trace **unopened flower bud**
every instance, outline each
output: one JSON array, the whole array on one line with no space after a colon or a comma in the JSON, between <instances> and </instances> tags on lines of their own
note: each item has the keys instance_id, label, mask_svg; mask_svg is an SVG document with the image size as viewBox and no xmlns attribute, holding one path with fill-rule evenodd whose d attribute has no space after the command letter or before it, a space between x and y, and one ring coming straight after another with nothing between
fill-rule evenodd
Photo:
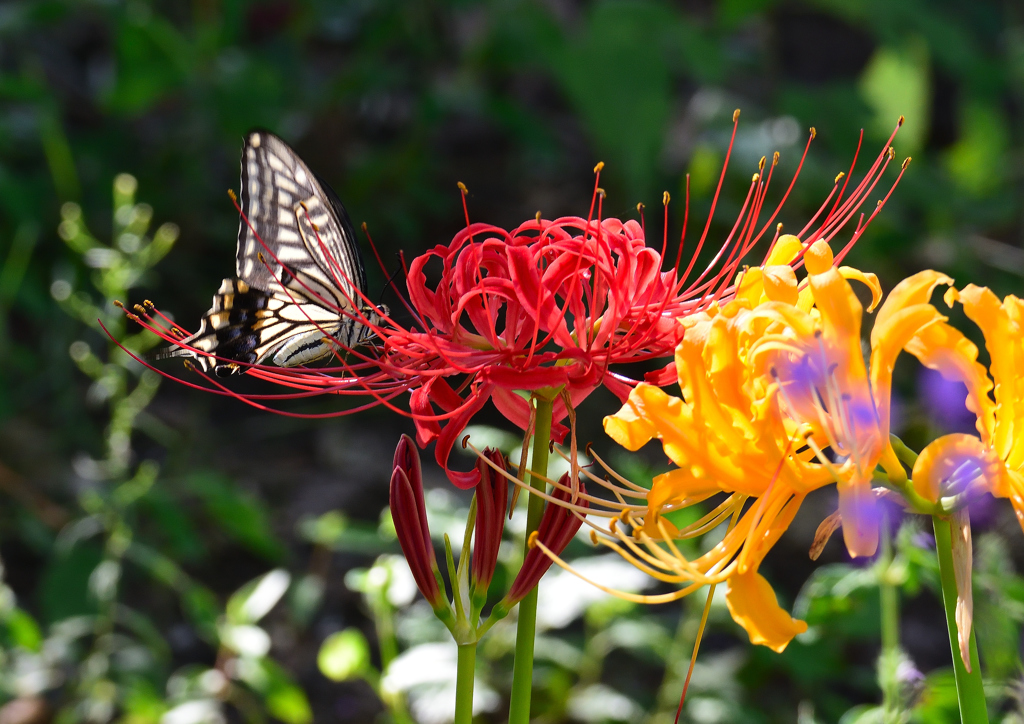
<instances>
[{"instance_id":1,"label":"unopened flower bud","mask_svg":"<svg viewBox=\"0 0 1024 724\"><path fill-rule=\"evenodd\" d=\"M503 602L508 609L524 598L536 585L552 564L552 560L541 548L539 543L556 555L560 555L578 531L584 518L574 512L571 501L573 497L569 475L564 473L553 493L554 501L548 502L537 530L529 539L530 549L519 572ZM589 508L588 502L583 496L587 493L581 480L578 487L579 492L575 508Z\"/></svg>"},{"instance_id":2,"label":"unopened flower bud","mask_svg":"<svg viewBox=\"0 0 1024 724\"><path fill-rule=\"evenodd\" d=\"M435 611L449 608L440 576L427 522L419 455L414 442L407 436L403 434L396 449L390 487L390 506L399 542L418 587Z\"/></svg>"},{"instance_id":3,"label":"unopened flower bud","mask_svg":"<svg viewBox=\"0 0 1024 724\"><path fill-rule=\"evenodd\" d=\"M503 531L508 499L508 482L502 475L491 467L486 460L481 459L478 464L480 471L480 480L476 487L477 510L471 572L474 598L484 599L494 574ZM485 457L500 469L505 470L504 456L498 450L488 449L484 452Z\"/></svg>"}]
</instances>

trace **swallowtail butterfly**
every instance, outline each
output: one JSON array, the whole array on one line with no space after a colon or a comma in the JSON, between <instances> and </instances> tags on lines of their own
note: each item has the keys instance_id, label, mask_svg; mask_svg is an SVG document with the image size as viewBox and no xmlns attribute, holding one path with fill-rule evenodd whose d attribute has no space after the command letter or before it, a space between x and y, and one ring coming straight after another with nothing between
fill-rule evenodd
<instances>
[{"instance_id":1,"label":"swallowtail butterfly","mask_svg":"<svg viewBox=\"0 0 1024 724\"><path fill-rule=\"evenodd\" d=\"M239 202L242 215L237 242L236 279L224 279L196 333L182 340L180 346L162 353L156 358L193 357L202 370L226 376L244 371L247 365L271 363L284 367L303 365L326 357L339 349L350 349L370 341L375 332L363 320L377 326L381 320L377 308L363 306L368 292L365 271L351 223L340 200L329 186L315 176L293 150L277 136L264 131L254 131L245 140L241 162L241 191ZM200 354L184 345L206 353Z\"/></svg>"}]
</instances>

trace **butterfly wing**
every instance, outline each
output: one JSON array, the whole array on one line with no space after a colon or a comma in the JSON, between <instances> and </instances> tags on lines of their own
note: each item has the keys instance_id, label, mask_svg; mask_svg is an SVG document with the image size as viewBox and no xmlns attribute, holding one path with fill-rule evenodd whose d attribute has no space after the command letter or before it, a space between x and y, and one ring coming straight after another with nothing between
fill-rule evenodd
<instances>
[{"instance_id":1,"label":"butterfly wing","mask_svg":"<svg viewBox=\"0 0 1024 724\"><path fill-rule=\"evenodd\" d=\"M347 212L331 188L317 178L287 144L269 132L255 131L248 135L242 153L240 206L242 214L236 256L237 279L225 279L213 300L213 307L204 315L199 331L181 341L181 345L156 357L194 357L203 371L226 375L243 371L243 365L261 364L269 360L284 367L308 363L329 355L337 346L352 347L365 342L372 334L349 313L362 307L367 288L363 264ZM372 320L380 319L375 312L369 311Z\"/></svg>"},{"instance_id":2,"label":"butterfly wing","mask_svg":"<svg viewBox=\"0 0 1024 724\"><path fill-rule=\"evenodd\" d=\"M367 287L364 268L351 223L338 197L315 176L289 146L276 136L264 131L254 131L246 138L241 165L241 191L240 202L243 218L239 228L236 264L238 277L253 287L267 291L288 291L335 308L351 310L361 306Z\"/></svg>"}]
</instances>

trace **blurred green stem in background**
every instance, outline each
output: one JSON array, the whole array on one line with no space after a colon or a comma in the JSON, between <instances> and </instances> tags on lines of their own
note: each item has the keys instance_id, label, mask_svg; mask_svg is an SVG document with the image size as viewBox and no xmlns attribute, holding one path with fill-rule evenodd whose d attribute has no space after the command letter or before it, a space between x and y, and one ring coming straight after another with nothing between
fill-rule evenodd
<instances>
[{"instance_id":1,"label":"blurred green stem in background","mask_svg":"<svg viewBox=\"0 0 1024 724\"><path fill-rule=\"evenodd\" d=\"M973 627L970 636L970 655L971 671L968 672L961 658L958 640L958 632L955 614L957 598L957 587L955 579L950 520L937 515L932 517L944 607L951 648L959 707L963 724L987 724L988 718L975 635Z\"/></svg>"},{"instance_id":2,"label":"blurred green stem in background","mask_svg":"<svg viewBox=\"0 0 1024 724\"><path fill-rule=\"evenodd\" d=\"M529 724L538 595L536 587L519 604L518 620L511 697L508 724ZM547 473L553 404L551 400L536 396L536 412L530 482L533 489L542 492L546 489L545 477ZM544 510L544 498L531 493L529 497L526 537L528 551L530 534L537 529Z\"/></svg>"},{"instance_id":3,"label":"blurred green stem in background","mask_svg":"<svg viewBox=\"0 0 1024 724\"><path fill-rule=\"evenodd\" d=\"M882 549L878 567L880 598L881 652L879 663L879 682L882 692L883 723L888 724L897 724L900 720L900 686L897 672L901 656L899 641L899 592L893 564L894 557L889 517L884 515L881 527L881 537Z\"/></svg>"}]
</instances>

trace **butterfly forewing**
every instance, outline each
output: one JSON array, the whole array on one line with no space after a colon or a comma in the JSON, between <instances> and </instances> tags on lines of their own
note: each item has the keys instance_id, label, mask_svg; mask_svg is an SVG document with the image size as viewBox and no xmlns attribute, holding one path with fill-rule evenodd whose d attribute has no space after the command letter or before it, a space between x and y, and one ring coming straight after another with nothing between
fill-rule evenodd
<instances>
[{"instance_id":1,"label":"butterfly forewing","mask_svg":"<svg viewBox=\"0 0 1024 724\"><path fill-rule=\"evenodd\" d=\"M243 152L241 182L241 205L245 218L239 228L236 268L238 276L252 286L270 291L283 288L327 306L350 310L363 305L360 293L366 294L366 280L352 228L343 207L331 190L318 180L301 159L279 137L260 131L249 134Z\"/></svg>"}]
</instances>

